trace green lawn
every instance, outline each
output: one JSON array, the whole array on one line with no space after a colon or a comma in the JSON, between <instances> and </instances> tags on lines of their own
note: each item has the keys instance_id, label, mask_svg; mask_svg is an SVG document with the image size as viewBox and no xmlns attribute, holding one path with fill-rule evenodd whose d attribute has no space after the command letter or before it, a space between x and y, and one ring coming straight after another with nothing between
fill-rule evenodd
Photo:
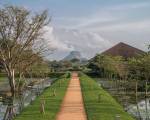
<instances>
[{"instance_id":1,"label":"green lawn","mask_svg":"<svg viewBox=\"0 0 150 120\"><path fill-rule=\"evenodd\" d=\"M80 76L81 85L82 89L82 92L84 100L86 112L87 112L88 120L117 120L115 115L120 116L120 119L118 120L134 120L129 114L124 111L122 106L118 103L116 101L111 95L100 87L93 79L89 77L84 74L81 73ZM99 101L98 97L100 93L101 97L100 101Z\"/></svg>"},{"instance_id":2,"label":"green lawn","mask_svg":"<svg viewBox=\"0 0 150 120\"><path fill-rule=\"evenodd\" d=\"M26 108L24 109L22 113L15 118L15 120L55 120L56 115L59 110L60 106L66 91L66 89L68 85L70 78L65 76L65 77L64 76L60 77L56 82L54 82L52 86L44 91L44 93L35 100L32 105L30 105ZM45 114L40 113L40 104L41 98L44 98L45 100ZM53 92L55 88L56 90L56 96L53 96Z\"/></svg>"}]
</instances>

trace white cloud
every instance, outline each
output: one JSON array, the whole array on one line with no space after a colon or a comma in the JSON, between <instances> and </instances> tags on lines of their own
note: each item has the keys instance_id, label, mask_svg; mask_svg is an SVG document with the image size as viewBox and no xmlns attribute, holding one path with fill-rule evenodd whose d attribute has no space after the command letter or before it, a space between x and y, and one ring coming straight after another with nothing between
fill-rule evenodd
<instances>
[{"instance_id":1,"label":"white cloud","mask_svg":"<svg viewBox=\"0 0 150 120\"><path fill-rule=\"evenodd\" d=\"M104 6L102 6L98 8L96 7L93 11L88 14L82 16L76 17L72 17L72 15L67 17L58 17L54 18L58 24L60 21L59 27L61 26L67 28L76 28L89 27L93 25L102 24L104 23L105 24L116 21L117 22L121 22L119 21L125 22L131 19L136 21L136 18L134 18L134 14L132 14L133 10L135 13L143 11L144 12L148 12L143 10L143 8L148 8L150 7L150 3L149 1L145 2L143 1L141 2L128 2L120 4ZM145 16L145 18L149 17L150 16ZM142 19L143 18L138 18L138 19ZM140 17L140 15L138 16Z\"/></svg>"},{"instance_id":2,"label":"white cloud","mask_svg":"<svg viewBox=\"0 0 150 120\"><path fill-rule=\"evenodd\" d=\"M150 30L149 29L150 25L148 21L144 21L142 22L130 23L114 25L110 26L102 27L98 29L91 30L77 29L55 28L51 27L46 27L47 33L45 34L45 38L50 42L48 42L50 47L56 48L56 51L50 56L48 57L51 59L61 59L65 57L70 51L75 50L80 51L83 56L89 58L93 57L96 53L99 53L109 48L115 44L119 42L124 42L139 48L146 50L146 46L149 42L149 34Z\"/></svg>"},{"instance_id":3,"label":"white cloud","mask_svg":"<svg viewBox=\"0 0 150 120\"><path fill-rule=\"evenodd\" d=\"M94 11L93 14L85 15L77 17L62 17L54 18L54 22L56 20L55 28L50 28L53 30L49 30L51 34L47 34L47 38L49 38L52 40L51 43L57 50L50 58L56 59L60 59L62 58L70 52L68 51L76 50L81 51L82 54L86 57L91 57L95 55L95 53L98 53L107 49L113 45L119 42L125 42L141 49L145 49L149 41L150 25L150 19L148 16L142 17L142 14L140 15L136 14L140 11L144 8L146 8L150 5L146 2L139 2L135 3L128 3L119 5L105 6ZM133 12L137 15L134 16Z\"/></svg>"},{"instance_id":4,"label":"white cloud","mask_svg":"<svg viewBox=\"0 0 150 120\"><path fill-rule=\"evenodd\" d=\"M66 51L73 50L73 48L72 47L68 47L67 44L63 43L63 41L60 41L58 37L60 36L56 36L54 35L54 31L53 27L47 26L43 29L46 31L44 35L45 40L46 39L48 46L53 48L57 50L60 49L62 50L60 51Z\"/></svg>"},{"instance_id":5,"label":"white cloud","mask_svg":"<svg viewBox=\"0 0 150 120\"><path fill-rule=\"evenodd\" d=\"M116 11L121 10L127 10L136 9L148 7L150 6L149 2L150 4L149 0L148 2L142 2L144 1L140 2L135 2L137 3L133 2L135 3L130 3L118 5L115 5L109 8L106 8L112 10L118 10Z\"/></svg>"},{"instance_id":6,"label":"white cloud","mask_svg":"<svg viewBox=\"0 0 150 120\"><path fill-rule=\"evenodd\" d=\"M58 17L53 19L57 21L54 22L58 21L56 22L60 22L59 28L61 26L64 28L72 29L76 28L75 29L88 26L96 23L109 22L113 21L117 19L119 19L115 17L110 14L111 13L105 12L103 10L103 12L99 10L100 11L98 11L95 13L91 14L87 16L80 17L76 18L78 17L69 17L63 18L65 17Z\"/></svg>"},{"instance_id":7,"label":"white cloud","mask_svg":"<svg viewBox=\"0 0 150 120\"><path fill-rule=\"evenodd\" d=\"M146 31L150 31L149 27L150 29L150 20L146 20L142 21L138 21L130 22L120 23L116 24L118 23L115 24L102 26L103 27L99 26L92 28L91 29L95 31L100 31L98 30L107 31L121 31L119 30L124 31L129 31L127 32L132 31L132 32L139 31L143 32Z\"/></svg>"},{"instance_id":8,"label":"white cloud","mask_svg":"<svg viewBox=\"0 0 150 120\"><path fill-rule=\"evenodd\" d=\"M102 51L108 47L110 47L112 45L110 41L105 39L98 34L97 33L89 32L85 32L78 30L72 29L68 29L56 28L48 27L46 28L48 32L46 33L45 38L51 42L49 42L50 46L52 46L56 48L56 51L50 56L48 57L51 59L61 59L67 55L70 51L75 50L80 51L83 56L88 58L92 57L97 53L101 52Z\"/></svg>"}]
</instances>

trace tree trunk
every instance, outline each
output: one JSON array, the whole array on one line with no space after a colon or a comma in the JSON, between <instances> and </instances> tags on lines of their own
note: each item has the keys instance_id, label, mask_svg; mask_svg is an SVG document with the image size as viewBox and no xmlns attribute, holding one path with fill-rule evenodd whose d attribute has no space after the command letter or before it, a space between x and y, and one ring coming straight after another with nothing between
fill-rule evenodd
<instances>
[{"instance_id":1,"label":"tree trunk","mask_svg":"<svg viewBox=\"0 0 150 120\"><path fill-rule=\"evenodd\" d=\"M19 75L19 79L17 85L16 83L16 88L17 92L21 93L22 91L20 84L20 82L23 78L23 72L20 72Z\"/></svg>"},{"instance_id":2,"label":"tree trunk","mask_svg":"<svg viewBox=\"0 0 150 120\"><path fill-rule=\"evenodd\" d=\"M11 74L11 83L12 81L11 87L12 97L16 96L15 95L15 82L14 69L12 69Z\"/></svg>"},{"instance_id":3,"label":"tree trunk","mask_svg":"<svg viewBox=\"0 0 150 120\"><path fill-rule=\"evenodd\" d=\"M8 105L6 112L4 116L4 120L8 120L9 118L9 120L13 119L15 114L14 113L14 108L13 108L15 96L15 82L14 69L11 70L7 73L9 81L10 88L11 92L10 90L11 94L12 95L8 97L10 97L10 103Z\"/></svg>"},{"instance_id":4,"label":"tree trunk","mask_svg":"<svg viewBox=\"0 0 150 120\"><path fill-rule=\"evenodd\" d=\"M128 77L124 76L124 81L123 86L125 99L125 107L127 107L128 103L128 99L127 88L127 84L126 86L127 82L127 78Z\"/></svg>"},{"instance_id":5,"label":"tree trunk","mask_svg":"<svg viewBox=\"0 0 150 120\"><path fill-rule=\"evenodd\" d=\"M135 91L136 102L137 106L137 110L139 115L139 119L142 120L139 108L138 103L138 82L136 82Z\"/></svg>"},{"instance_id":6,"label":"tree trunk","mask_svg":"<svg viewBox=\"0 0 150 120\"><path fill-rule=\"evenodd\" d=\"M147 82L146 80L145 87L145 103L146 115L146 120L149 120L148 110L147 97Z\"/></svg>"}]
</instances>

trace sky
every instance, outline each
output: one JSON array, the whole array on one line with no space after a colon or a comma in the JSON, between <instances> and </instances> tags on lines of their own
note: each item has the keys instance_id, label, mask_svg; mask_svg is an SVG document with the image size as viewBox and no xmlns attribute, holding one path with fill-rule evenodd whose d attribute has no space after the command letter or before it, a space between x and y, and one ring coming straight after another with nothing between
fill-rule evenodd
<instances>
[{"instance_id":1,"label":"sky","mask_svg":"<svg viewBox=\"0 0 150 120\"><path fill-rule=\"evenodd\" d=\"M0 6L7 5L16 5L24 7L34 12L38 12L46 9L49 11L49 15L52 19L51 23L45 28L47 31L44 36L46 40L48 40L51 46L57 49L48 57L48 59L53 60L59 60L63 58L71 51L75 50L80 51L83 56L87 58L92 58L96 53L100 53L105 50L120 42L124 42L138 48L146 51L149 43L150 45L150 0L0 0Z\"/></svg>"}]
</instances>

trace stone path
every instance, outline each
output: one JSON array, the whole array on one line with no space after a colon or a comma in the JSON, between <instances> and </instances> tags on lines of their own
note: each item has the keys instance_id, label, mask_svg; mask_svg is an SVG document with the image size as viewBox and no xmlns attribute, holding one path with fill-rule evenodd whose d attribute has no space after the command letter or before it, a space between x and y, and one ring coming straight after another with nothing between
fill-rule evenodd
<instances>
[{"instance_id":1,"label":"stone path","mask_svg":"<svg viewBox=\"0 0 150 120\"><path fill-rule=\"evenodd\" d=\"M87 119L84 107L82 95L81 91L80 82L78 76L78 74L76 73L72 73L71 81L70 82L65 96L59 112L57 115L56 120L87 120Z\"/></svg>"}]
</instances>

